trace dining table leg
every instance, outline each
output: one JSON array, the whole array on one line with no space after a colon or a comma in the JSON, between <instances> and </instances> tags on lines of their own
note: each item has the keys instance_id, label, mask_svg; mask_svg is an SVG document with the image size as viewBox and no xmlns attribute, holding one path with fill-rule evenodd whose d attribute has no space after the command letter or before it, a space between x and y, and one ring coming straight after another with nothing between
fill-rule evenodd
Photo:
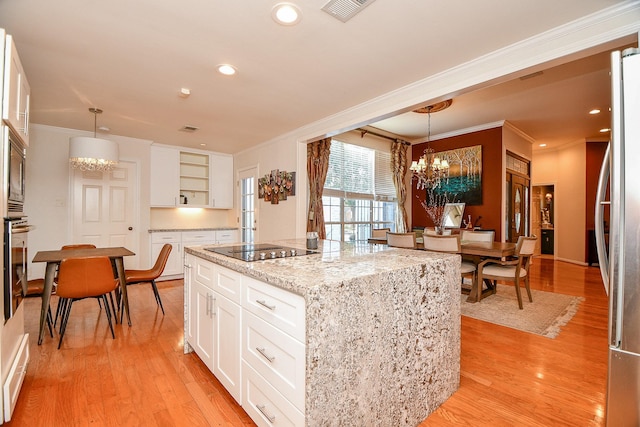
<instances>
[{"instance_id":1,"label":"dining table leg","mask_svg":"<svg viewBox=\"0 0 640 427\"><path fill-rule=\"evenodd\" d=\"M123 259L122 257L116 257L115 262L118 278L119 279L122 303L124 314L126 314L128 325L131 326L131 322L129 310L128 298L127 293L126 278L124 266Z\"/></svg>"},{"instance_id":2,"label":"dining table leg","mask_svg":"<svg viewBox=\"0 0 640 427\"><path fill-rule=\"evenodd\" d=\"M51 294L53 289L53 285L56 268L58 264L57 262L47 262L44 280L44 287L42 295L42 301L40 321L39 330L38 345L41 345L43 339L45 328L45 324L50 304Z\"/></svg>"}]
</instances>

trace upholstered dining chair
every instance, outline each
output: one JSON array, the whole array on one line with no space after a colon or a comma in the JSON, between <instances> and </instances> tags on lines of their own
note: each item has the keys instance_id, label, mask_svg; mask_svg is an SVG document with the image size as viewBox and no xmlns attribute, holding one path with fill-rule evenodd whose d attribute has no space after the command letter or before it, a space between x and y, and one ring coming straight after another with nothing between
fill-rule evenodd
<instances>
[{"instance_id":1,"label":"upholstered dining chair","mask_svg":"<svg viewBox=\"0 0 640 427\"><path fill-rule=\"evenodd\" d=\"M172 248L172 244L164 244L152 268L147 270L125 270L126 284L127 286L140 283L150 283L156 300L157 304L161 309L164 316L164 308L157 287L155 280L162 275ZM121 300L119 304L123 304Z\"/></svg>"},{"instance_id":2,"label":"upholstered dining chair","mask_svg":"<svg viewBox=\"0 0 640 427\"><path fill-rule=\"evenodd\" d=\"M462 229L460 232L460 240L463 242L483 242L490 243L495 240L495 231L483 231Z\"/></svg>"},{"instance_id":3,"label":"upholstered dining chair","mask_svg":"<svg viewBox=\"0 0 640 427\"><path fill-rule=\"evenodd\" d=\"M460 235L423 235L423 243L425 250L438 252L457 253L461 252ZM476 277L476 265L472 262L462 260L460 269L462 281L466 277L471 278L472 284L475 283ZM469 289L463 289L464 293L468 293Z\"/></svg>"},{"instance_id":4,"label":"upholstered dining chair","mask_svg":"<svg viewBox=\"0 0 640 427\"><path fill-rule=\"evenodd\" d=\"M372 238L385 238L385 240L387 236L387 232L390 232L390 228L382 228L380 229L372 229Z\"/></svg>"},{"instance_id":5,"label":"upholstered dining chair","mask_svg":"<svg viewBox=\"0 0 640 427\"><path fill-rule=\"evenodd\" d=\"M401 233L397 233L387 232L387 245L393 247L412 248L416 248L416 232Z\"/></svg>"},{"instance_id":6,"label":"upholstered dining chair","mask_svg":"<svg viewBox=\"0 0 640 427\"><path fill-rule=\"evenodd\" d=\"M70 244L61 246L61 250L86 249L94 249L97 247L93 244ZM54 327L57 323L58 319L66 308L67 301L63 298L59 298L57 307L56 311L56 315L53 323ZM57 271L53 281L57 284ZM110 295L112 302L112 306L114 308L113 299ZM99 305L101 306L100 300L98 300Z\"/></svg>"},{"instance_id":7,"label":"upholstered dining chair","mask_svg":"<svg viewBox=\"0 0 640 427\"><path fill-rule=\"evenodd\" d=\"M60 348L68 323L73 303L79 300L91 297L102 298L112 336L115 340L111 312L106 296L115 290L118 285L118 280L114 278L112 266L109 257L103 256L93 257L69 258L61 261L58 273L58 283L56 291L58 296L67 300L66 306L62 314L60 337L58 348Z\"/></svg>"},{"instance_id":8,"label":"upholstered dining chair","mask_svg":"<svg viewBox=\"0 0 640 427\"><path fill-rule=\"evenodd\" d=\"M524 280L525 287L528 295L529 301L533 302L530 288L529 269L531 258L534 254L537 237L531 237L519 236L516 246L515 255L512 259L503 260L493 259L488 259L478 264L477 280L480 285L484 279L489 279L494 281L510 281L514 282L519 308L523 310L523 304L520 287L520 283Z\"/></svg>"}]
</instances>

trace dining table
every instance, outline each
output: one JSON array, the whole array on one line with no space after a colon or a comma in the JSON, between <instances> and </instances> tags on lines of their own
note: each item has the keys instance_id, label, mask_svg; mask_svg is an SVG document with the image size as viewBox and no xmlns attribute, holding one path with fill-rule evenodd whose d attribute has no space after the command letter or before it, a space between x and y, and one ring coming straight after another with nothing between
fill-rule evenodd
<instances>
[{"instance_id":1,"label":"dining table","mask_svg":"<svg viewBox=\"0 0 640 427\"><path fill-rule=\"evenodd\" d=\"M128 325L131 326L127 293L126 280L123 257L128 256L133 256L135 253L123 247L109 247L105 248L91 248L58 250L38 251L31 262L45 262L46 264L39 329L38 345L41 345L45 330L45 324L57 268L63 259L101 256L105 256L109 257L115 269L119 283L122 301L122 306L127 318Z\"/></svg>"},{"instance_id":2,"label":"dining table","mask_svg":"<svg viewBox=\"0 0 640 427\"><path fill-rule=\"evenodd\" d=\"M507 257L514 256L516 249L516 243L510 242L489 242L467 241L462 240L460 254L470 256L477 265L480 261L488 258L501 259ZM483 280L486 289L483 289L483 284L477 283L477 280L473 283L466 302L478 302L483 298L496 292L495 284L488 279ZM387 244L386 238L369 238L368 242L372 244ZM424 250L422 239L417 240L416 249L420 250Z\"/></svg>"}]
</instances>

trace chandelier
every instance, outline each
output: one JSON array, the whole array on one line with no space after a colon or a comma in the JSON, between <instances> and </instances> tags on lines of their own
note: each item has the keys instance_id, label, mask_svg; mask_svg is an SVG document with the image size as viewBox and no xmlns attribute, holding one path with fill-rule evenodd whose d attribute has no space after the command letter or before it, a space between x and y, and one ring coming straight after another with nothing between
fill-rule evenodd
<instances>
[{"instance_id":1,"label":"chandelier","mask_svg":"<svg viewBox=\"0 0 640 427\"><path fill-rule=\"evenodd\" d=\"M69 147L69 161L73 168L83 171L110 171L117 165L119 156L118 149L118 143L104 139L96 138L97 122L97 115L102 113L102 110L97 108L89 108L89 111L94 114L94 137L71 137Z\"/></svg>"},{"instance_id":2,"label":"chandelier","mask_svg":"<svg viewBox=\"0 0 640 427\"><path fill-rule=\"evenodd\" d=\"M428 123L427 146L418 161L413 160L410 168L412 175L412 179L416 181L416 189L434 189L440 186L442 179L447 176L449 169L448 161L437 156L435 150L430 146L431 126L431 113L443 110L451 105L452 100L448 100L436 104L427 106L413 111L420 113L427 113L428 117Z\"/></svg>"}]
</instances>

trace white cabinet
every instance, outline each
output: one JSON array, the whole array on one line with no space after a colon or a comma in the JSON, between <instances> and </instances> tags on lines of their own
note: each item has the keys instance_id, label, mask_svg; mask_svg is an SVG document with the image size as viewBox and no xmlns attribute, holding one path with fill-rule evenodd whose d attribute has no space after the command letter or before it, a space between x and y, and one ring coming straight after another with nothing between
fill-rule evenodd
<instances>
[{"instance_id":1,"label":"white cabinet","mask_svg":"<svg viewBox=\"0 0 640 427\"><path fill-rule=\"evenodd\" d=\"M217 154L211 154L211 189L212 193L211 200L211 206L215 208L228 209L233 208L233 192L234 188L233 169L233 157L229 155Z\"/></svg>"},{"instance_id":2,"label":"white cabinet","mask_svg":"<svg viewBox=\"0 0 640 427\"><path fill-rule=\"evenodd\" d=\"M172 244L172 250L164 270L161 277L165 279L172 278L179 278L183 273L183 268L184 248L191 246L199 246L216 244L235 243L239 240L239 231L235 229L227 230L199 230L177 231L169 231L153 232L151 235L151 262L154 263L162 247L166 243Z\"/></svg>"},{"instance_id":3,"label":"white cabinet","mask_svg":"<svg viewBox=\"0 0 640 427\"><path fill-rule=\"evenodd\" d=\"M247 375L243 379L243 406L252 419L260 426L270 425L274 416L285 425L304 425L305 401L305 368L306 314L304 298L300 296L249 277L243 276L243 339L242 356L244 371Z\"/></svg>"},{"instance_id":4,"label":"white cabinet","mask_svg":"<svg viewBox=\"0 0 640 427\"><path fill-rule=\"evenodd\" d=\"M181 150L176 147L157 145L152 145L151 150L151 182L150 201L152 207L198 207L228 209L233 208L233 156L203 151L189 151Z\"/></svg>"},{"instance_id":5,"label":"white cabinet","mask_svg":"<svg viewBox=\"0 0 640 427\"><path fill-rule=\"evenodd\" d=\"M241 310L240 306L241 276L237 273L200 258L188 254L185 259L185 286L189 287L188 293L189 297L188 311L187 340L196 353L235 399L241 403L241 360L240 356L241 346ZM219 291L232 296L231 300Z\"/></svg>"},{"instance_id":6,"label":"white cabinet","mask_svg":"<svg viewBox=\"0 0 640 427\"><path fill-rule=\"evenodd\" d=\"M29 140L29 117L30 87L19 57L16 48L12 35L7 35L5 41L5 48L4 57L5 61L4 78L4 87L2 117L3 119L21 139L26 146L28 146Z\"/></svg>"},{"instance_id":7,"label":"white cabinet","mask_svg":"<svg viewBox=\"0 0 640 427\"><path fill-rule=\"evenodd\" d=\"M172 249L170 253L164 270L161 276L167 276L180 275L183 273L182 250L182 241L181 232L159 232L151 234L151 263L155 263L163 245L167 243L172 245Z\"/></svg>"},{"instance_id":8,"label":"white cabinet","mask_svg":"<svg viewBox=\"0 0 640 427\"><path fill-rule=\"evenodd\" d=\"M175 207L179 202L179 153L177 149L161 146L151 146L150 151L150 205L153 207Z\"/></svg>"}]
</instances>

